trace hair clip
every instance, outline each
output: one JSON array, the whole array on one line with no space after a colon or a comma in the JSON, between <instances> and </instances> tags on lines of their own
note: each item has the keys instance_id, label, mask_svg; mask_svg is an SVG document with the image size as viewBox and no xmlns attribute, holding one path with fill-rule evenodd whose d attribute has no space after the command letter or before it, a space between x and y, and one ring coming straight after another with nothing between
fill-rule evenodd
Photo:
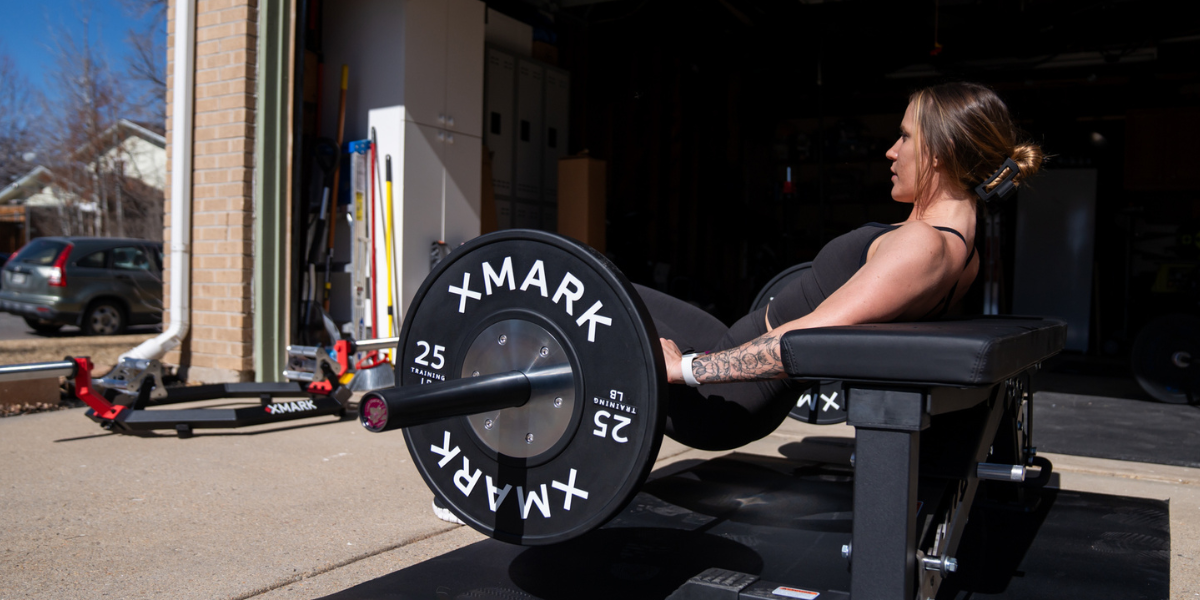
<instances>
[{"instance_id":1,"label":"hair clip","mask_svg":"<svg viewBox=\"0 0 1200 600\"><path fill-rule=\"evenodd\" d=\"M975 188L975 191L982 201L988 202L997 197L1001 199L1008 195L1015 186L1014 181L1015 177L1020 174L1020 170L1016 163L1010 158L1006 158L1004 162L1000 168L982 183ZM1005 168L1009 168L1009 174L994 187L991 191L987 191L987 187L1000 178L1000 174L1004 172Z\"/></svg>"}]
</instances>

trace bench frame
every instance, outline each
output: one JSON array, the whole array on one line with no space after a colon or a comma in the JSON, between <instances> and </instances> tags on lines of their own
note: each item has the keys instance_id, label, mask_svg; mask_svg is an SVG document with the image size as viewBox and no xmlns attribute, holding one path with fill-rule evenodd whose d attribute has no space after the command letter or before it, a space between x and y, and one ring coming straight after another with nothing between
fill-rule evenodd
<instances>
[{"instance_id":1,"label":"bench frame","mask_svg":"<svg viewBox=\"0 0 1200 600\"><path fill-rule=\"evenodd\" d=\"M927 598L935 595L945 574L938 570L926 570L920 560L926 556L935 559L953 558L978 490L979 480L973 468L959 469L959 486L947 503L935 498L919 500L922 434L929 430L934 416L980 406L986 407L986 416L974 448L963 448L971 456L967 467L987 460L1005 418L1022 414L1022 403L1031 401L1021 376L988 388L961 388L845 383L849 415L848 424L855 427L854 515L851 546L851 590L853 598ZM998 456L992 460L1013 460L1013 464L1024 464L1030 457ZM946 528L939 536L935 529L944 523ZM1020 454L1032 449L1026 443Z\"/></svg>"},{"instance_id":2,"label":"bench frame","mask_svg":"<svg viewBox=\"0 0 1200 600\"><path fill-rule=\"evenodd\" d=\"M850 594L855 599L933 598L944 579L957 565L955 557L971 508L980 490L979 463L1042 468L1036 482L989 485L1005 500L1025 501L1023 487L1047 482L1051 463L1037 457L1032 442L1032 375L1046 359L1062 350L1066 324L1053 320L985 317L963 321L870 325L791 331L783 337L782 354L788 374L800 380L841 380L844 391L847 423L855 428L852 541L843 553L850 561ZM891 373L891 379L865 379L880 373ZM895 379L911 372L913 381Z\"/></svg>"}]
</instances>

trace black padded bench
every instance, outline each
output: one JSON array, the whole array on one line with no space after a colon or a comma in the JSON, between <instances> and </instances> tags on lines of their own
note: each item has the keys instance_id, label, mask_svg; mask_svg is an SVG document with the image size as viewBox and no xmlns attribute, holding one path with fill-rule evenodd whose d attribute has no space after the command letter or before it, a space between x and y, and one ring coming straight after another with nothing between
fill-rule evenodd
<instances>
[{"instance_id":1,"label":"black padded bench","mask_svg":"<svg viewBox=\"0 0 1200 600\"><path fill-rule=\"evenodd\" d=\"M851 562L851 596L856 599L881 598L896 599L933 597L943 577L955 568L954 554L979 483L980 463L1024 467L1035 463L1030 436L1032 411L1029 375L1065 345L1066 323L1050 319L1011 317L979 317L960 320L837 327L791 331L782 338L782 355L787 374L800 379L842 380L850 425L856 428L853 531L851 544L844 553ZM1048 475L1048 460L1041 465Z\"/></svg>"}]
</instances>

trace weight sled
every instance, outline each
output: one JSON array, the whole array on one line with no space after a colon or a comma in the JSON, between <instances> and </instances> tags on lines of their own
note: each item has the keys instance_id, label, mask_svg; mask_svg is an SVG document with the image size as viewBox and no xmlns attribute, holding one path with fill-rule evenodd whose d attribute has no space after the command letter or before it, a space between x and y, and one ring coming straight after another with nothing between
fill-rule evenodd
<instances>
[{"instance_id":1,"label":"weight sled","mask_svg":"<svg viewBox=\"0 0 1200 600\"><path fill-rule=\"evenodd\" d=\"M353 374L350 358L354 353L395 347L395 338L357 341L338 340L331 351L319 346L288 346L288 369L282 374L292 381L231 383L169 388L163 386L161 365L158 361L141 359L124 359L109 376L92 382L86 375L92 365L78 362L74 377L77 397L89 405L87 416L108 430L133 434L157 430L175 430L180 437L190 436L195 428L236 428L331 415L341 418L345 416L351 390L341 382ZM147 407L224 398L260 400L260 405L234 408L159 409L146 411ZM102 390L102 395L92 391L93 387ZM127 398L128 404L118 401Z\"/></svg>"},{"instance_id":2,"label":"weight sled","mask_svg":"<svg viewBox=\"0 0 1200 600\"><path fill-rule=\"evenodd\" d=\"M106 429L119 433L140 434L155 430L174 430L181 437L188 437L196 428L234 428L328 415L344 416L350 392L334 379L322 377L315 383L290 382L284 383L228 383L175 388L163 386L161 366L156 360L125 359L109 378L93 380L90 374L93 364L88 357L68 357L62 361L17 365L0 366L0 381L15 381L63 376L72 381L76 397L89 407L85 415ZM151 406L191 402L223 398L258 398L261 404L242 408L146 409Z\"/></svg>"},{"instance_id":3,"label":"weight sled","mask_svg":"<svg viewBox=\"0 0 1200 600\"><path fill-rule=\"evenodd\" d=\"M119 433L140 434L157 430L173 430L181 437L190 436L195 429L229 429L331 415L341 418L345 415L351 391L340 381L351 373L350 358L355 352L395 347L395 338L359 342L337 341L332 353L321 347L289 346L289 369L283 374L294 381L230 383L168 388L164 385L161 364L155 360L125 358L107 377L93 380L90 375L93 365L87 357L69 358L56 362L0 366L0 382L62 376L72 380L76 397L89 407L85 415L106 429ZM234 408L148 409L159 406L225 398L234 399L259 399L259 405Z\"/></svg>"}]
</instances>

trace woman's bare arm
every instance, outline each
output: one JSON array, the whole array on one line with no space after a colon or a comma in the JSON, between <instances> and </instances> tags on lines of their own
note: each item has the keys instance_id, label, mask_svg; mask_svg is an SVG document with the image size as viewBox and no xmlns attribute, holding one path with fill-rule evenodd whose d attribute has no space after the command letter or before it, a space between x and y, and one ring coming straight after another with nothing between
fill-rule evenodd
<instances>
[{"instance_id":1,"label":"woman's bare arm","mask_svg":"<svg viewBox=\"0 0 1200 600\"><path fill-rule=\"evenodd\" d=\"M881 238L871 259L844 285L832 294L810 314L784 324L761 336L734 348L696 357L692 363L692 374L701 384L786 378L780 353L780 338L788 331L805 328L887 322L898 319L939 289L945 277L957 273L948 267L948 254L945 236L926 224L909 224ZM674 383L683 383L680 351L672 341L663 340L664 353L668 367L668 379Z\"/></svg>"}]
</instances>

